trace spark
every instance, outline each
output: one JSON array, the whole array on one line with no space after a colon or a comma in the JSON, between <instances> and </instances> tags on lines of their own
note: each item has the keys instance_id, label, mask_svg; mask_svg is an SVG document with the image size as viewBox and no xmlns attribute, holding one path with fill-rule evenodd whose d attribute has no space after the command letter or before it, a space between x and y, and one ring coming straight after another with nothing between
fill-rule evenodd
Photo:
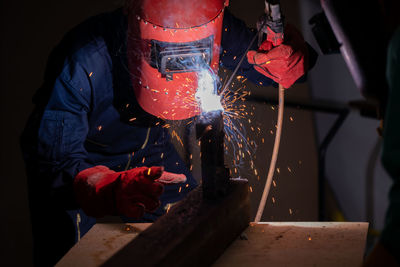
<instances>
[{"instance_id":1,"label":"spark","mask_svg":"<svg viewBox=\"0 0 400 267\"><path fill-rule=\"evenodd\" d=\"M176 138L176 140L181 144L182 148L184 145L182 140L175 130L173 130L172 133L172 138Z\"/></svg>"},{"instance_id":2,"label":"spark","mask_svg":"<svg viewBox=\"0 0 400 267\"><path fill-rule=\"evenodd\" d=\"M128 225L125 225L124 230L127 232L132 232L130 231L134 230L132 226Z\"/></svg>"},{"instance_id":3,"label":"spark","mask_svg":"<svg viewBox=\"0 0 400 267\"><path fill-rule=\"evenodd\" d=\"M151 172L151 168L149 168L148 171L147 175L150 176Z\"/></svg>"},{"instance_id":4,"label":"spark","mask_svg":"<svg viewBox=\"0 0 400 267\"><path fill-rule=\"evenodd\" d=\"M292 209L290 207L289 209L289 214L292 215L293 213Z\"/></svg>"},{"instance_id":5,"label":"spark","mask_svg":"<svg viewBox=\"0 0 400 267\"><path fill-rule=\"evenodd\" d=\"M179 194L182 190L182 187L179 187L178 193L179 191Z\"/></svg>"},{"instance_id":6,"label":"spark","mask_svg":"<svg viewBox=\"0 0 400 267\"><path fill-rule=\"evenodd\" d=\"M102 126L101 125L97 127L98 131L101 131L102 130Z\"/></svg>"},{"instance_id":7,"label":"spark","mask_svg":"<svg viewBox=\"0 0 400 267\"><path fill-rule=\"evenodd\" d=\"M90 72L89 75L90 78L93 74L93 72Z\"/></svg>"},{"instance_id":8,"label":"spark","mask_svg":"<svg viewBox=\"0 0 400 267\"><path fill-rule=\"evenodd\" d=\"M163 151L160 156L161 159L163 159L164 155Z\"/></svg>"},{"instance_id":9,"label":"spark","mask_svg":"<svg viewBox=\"0 0 400 267\"><path fill-rule=\"evenodd\" d=\"M252 144L247 135L246 130L241 120L247 117L246 105L242 104L249 92L242 90L246 87L241 86L234 90L229 90L225 89L221 94L222 98L222 104L224 108L224 120L226 136L227 136L226 140L227 142L233 150L233 155L237 154L237 147L239 148L241 157L240 161L236 155L235 158L239 161L234 161L234 166L240 167L244 158L245 154L243 152L244 149L250 157L254 151L256 146L254 142ZM229 150L227 145L225 150ZM222 88L226 88L225 84ZM246 122L249 120L246 118ZM254 126L253 129L254 132Z\"/></svg>"}]
</instances>

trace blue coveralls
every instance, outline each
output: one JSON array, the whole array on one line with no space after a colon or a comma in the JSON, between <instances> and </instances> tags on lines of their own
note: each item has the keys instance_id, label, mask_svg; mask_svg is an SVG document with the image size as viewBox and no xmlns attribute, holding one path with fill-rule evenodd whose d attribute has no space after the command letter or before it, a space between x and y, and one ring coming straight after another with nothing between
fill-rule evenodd
<instances>
[{"instance_id":1,"label":"blue coveralls","mask_svg":"<svg viewBox=\"0 0 400 267\"><path fill-rule=\"evenodd\" d=\"M155 118L144 112L137 103L127 70L126 43L127 20L121 9L91 18L72 30L54 50L50 56L45 75L44 83L34 97L35 109L30 118L21 139L22 146L27 168L34 246L35 264L42 266L53 265L77 241L78 235L83 236L96 222L95 218L86 216L74 200L72 182L78 172L97 165L104 165L115 171L121 171L141 166L164 166L166 171L186 174L187 183L167 186L161 198L162 205L156 212L146 214L142 221L153 221L165 212L164 207L167 203L172 203L181 199L197 185L190 172L178 155L171 143L168 131L160 125L156 126ZM221 55L221 65L232 70L247 47L255 32L247 28L243 22L234 17L226 10L224 18ZM255 82L270 85L273 81L259 73L245 59L238 74L242 75ZM137 120L129 121L134 116Z\"/></svg>"}]
</instances>

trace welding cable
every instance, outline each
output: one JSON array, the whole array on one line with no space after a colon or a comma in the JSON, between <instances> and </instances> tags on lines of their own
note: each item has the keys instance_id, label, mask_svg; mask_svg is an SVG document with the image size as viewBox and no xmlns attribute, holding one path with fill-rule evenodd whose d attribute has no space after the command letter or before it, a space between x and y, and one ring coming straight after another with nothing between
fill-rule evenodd
<instances>
[{"instance_id":1,"label":"welding cable","mask_svg":"<svg viewBox=\"0 0 400 267\"><path fill-rule=\"evenodd\" d=\"M256 214L255 221L256 223L260 222L263 213L270 189L272 181L279 150L281 135L283 121L284 101L284 90L285 90L281 84L279 84L279 104L278 111L277 126L274 144L269 170L265 186L261 200Z\"/></svg>"}]
</instances>

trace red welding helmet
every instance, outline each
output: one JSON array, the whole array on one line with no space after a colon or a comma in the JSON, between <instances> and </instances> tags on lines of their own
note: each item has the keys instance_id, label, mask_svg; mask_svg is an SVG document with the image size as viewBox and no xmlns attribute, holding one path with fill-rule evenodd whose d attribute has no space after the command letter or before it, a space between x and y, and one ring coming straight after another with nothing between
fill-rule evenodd
<instances>
[{"instance_id":1,"label":"red welding helmet","mask_svg":"<svg viewBox=\"0 0 400 267\"><path fill-rule=\"evenodd\" d=\"M141 107L147 112L159 118L170 120L180 120L190 118L201 113L195 98L198 82L198 72L204 68L218 72L222 25L224 7L228 5L229 0L142 0L140 6L132 9L129 15L127 47L129 68L136 98Z\"/></svg>"}]
</instances>

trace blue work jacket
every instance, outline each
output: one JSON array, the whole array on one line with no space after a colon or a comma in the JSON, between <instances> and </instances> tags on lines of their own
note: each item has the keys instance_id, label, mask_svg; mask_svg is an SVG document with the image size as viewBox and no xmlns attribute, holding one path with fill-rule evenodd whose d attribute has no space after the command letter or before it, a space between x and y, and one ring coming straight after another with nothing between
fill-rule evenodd
<instances>
[{"instance_id":1,"label":"blue work jacket","mask_svg":"<svg viewBox=\"0 0 400 267\"><path fill-rule=\"evenodd\" d=\"M68 244L63 247L64 252L93 226L96 220L86 215L75 202L72 187L73 179L80 171L98 165L104 165L115 171L121 171L141 166L164 166L166 171L185 174L188 178L186 183L167 186L161 198L162 206L155 212L146 214L142 221L153 221L165 212L165 206L181 199L197 185L190 172L178 155L170 141L170 137L162 122L157 123L153 117L143 111L137 103L130 81L126 55L126 40L127 18L120 9L91 18L70 31L50 55L43 84L34 97L35 109L30 118L21 139L22 146L27 168L34 241L37 247L50 243L53 248L63 239L59 230L56 238L51 233L62 227ZM255 33L246 27L244 23L234 17L226 10L224 18L221 55L221 66L233 70ZM245 59L238 73L255 82L270 85L273 81L257 72ZM45 220L56 221L58 226L52 225ZM256 42L251 49L256 49ZM134 117L138 119L130 121Z\"/></svg>"}]
</instances>

